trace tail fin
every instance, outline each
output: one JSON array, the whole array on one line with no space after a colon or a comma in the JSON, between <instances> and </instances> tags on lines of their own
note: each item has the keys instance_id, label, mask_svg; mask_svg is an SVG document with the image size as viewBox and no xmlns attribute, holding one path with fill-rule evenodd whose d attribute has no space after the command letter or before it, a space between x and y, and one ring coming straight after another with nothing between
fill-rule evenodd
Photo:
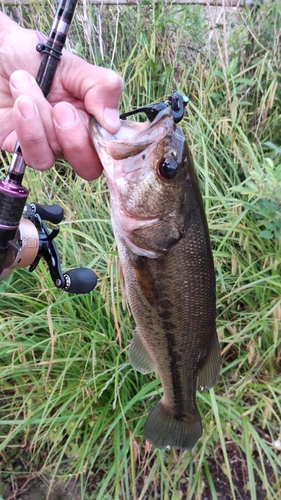
<instances>
[{"instance_id":1,"label":"tail fin","mask_svg":"<svg viewBox=\"0 0 281 500\"><path fill-rule=\"evenodd\" d=\"M184 449L192 449L202 434L202 422L198 411L196 408L196 414L187 416L183 419L179 419L165 408L165 407L161 400L153 409L148 417L144 427L144 436L151 444L158 448L174 447Z\"/></svg>"}]
</instances>

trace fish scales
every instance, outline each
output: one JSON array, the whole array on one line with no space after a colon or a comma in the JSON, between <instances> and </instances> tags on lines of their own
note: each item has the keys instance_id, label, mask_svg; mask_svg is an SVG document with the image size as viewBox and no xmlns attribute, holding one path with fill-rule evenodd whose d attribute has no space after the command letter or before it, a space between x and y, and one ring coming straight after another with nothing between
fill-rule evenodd
<instances>
[{"instance_id":1,"label":"fish scales","mask_svg":"<svg viewBox=\"0 0 281 500\"><path fill-rule=\"evenodd\" d=\"M127 150L116 154L119 144L126 140L107 136L96 122L92 122L93 141L105 169L109 185L112 209L112 221L128 299L137 327L137 333L130 346L129 357L133 366L144 374L155 369L160 377L164 393L162 399L151 412L145 424L144 431L145 437L158 448L177 447L184 449L192 448L202 433L201 419L196 404L196 389L205 390L213 386L219 374L220 355L215 323L215 274L206 217L191 155L182 133L173 123L170 110L165 110L148 126L128 125L136 128L135 135L126 138ZM176 176L168 180L159 175L159 166L168 158L176 159Z\"/></svg>"}]
</instances>

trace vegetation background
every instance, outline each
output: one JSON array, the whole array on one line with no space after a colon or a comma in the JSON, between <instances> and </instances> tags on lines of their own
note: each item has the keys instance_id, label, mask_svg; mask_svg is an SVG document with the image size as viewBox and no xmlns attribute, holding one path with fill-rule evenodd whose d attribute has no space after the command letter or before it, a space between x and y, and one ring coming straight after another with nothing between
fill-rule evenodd
<instances>
[{"instance_id":1,"label":"vegetation background","mask_svg":"<svg viewBox=\"0 0 281 500\"><path fill-rule=\"evenodd\" d=\"M117 254L110 224L108 190L103 176L92 184L77 178L66 164L61 161L48 173L28 171L24 182L31 190L30 199L42 203L59 203L66 212L57 241L64 269L87 265L97 272L99 280L96 290L85 296L69 295L56 289L43 262L32 275L25 269L17 271L0 284L1 389L0 398L0 449L1 481L0 498L30 500L83 499L87 500L202 499L272 500L281 498L281 338L281 114L280 68L281 1L269 1L258 8L238 10L229 14L223 9L219 16L209 16L210 8L161 2L144 1L134 6L92 6L85 0L78 6L67 47L90 62L114 68L123 75L126 85L120 105L123 110L165 98L174 88L191 97L182 126L195 160L209 223L217 274L217 324L223 356L222 373L217 386L208 393L197 395L204 426L204 435L192 451L158 451L144 441L142 430L147 414L161 396L161 386L155 375L140 375L128 363L127 349L134 329L133 319L121 294L117 270ZM21 25L49 33L56 2L42 1L23 6L1 7ZM3 176L10 157L3 154Z\"/></svg>"}]
</instances>

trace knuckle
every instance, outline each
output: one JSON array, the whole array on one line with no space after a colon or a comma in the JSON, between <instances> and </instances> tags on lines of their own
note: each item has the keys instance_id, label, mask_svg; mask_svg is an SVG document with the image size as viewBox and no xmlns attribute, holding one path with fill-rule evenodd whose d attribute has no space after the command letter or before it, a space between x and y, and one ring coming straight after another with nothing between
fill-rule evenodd
<instances>
[{"instance_id":1,"label":"knuckle","mask_svg":"<svg viewBox=\"0 0 281 500\"><path fill-rule=\"evenodd\" d=\"M83 153L84 155L85 148L85 144L84 144L80 141L74 140L70 141L68 140L64 142L63 147L63 152L65 157L70 157L68 156L80 158Z\"/></svg>"},{"instance_id":2,"label":"knuckle","mask_svg":"<svg viewBox=\"0 0 281 500\"><path fill-rule=\"evenodd\" d=\"M35 155L30 157L30 161L28 161L28 156L27 158L27 162L28 166L41 171L46 170L52 167L55 161L54 157L51 153L47 153L44 155L42 155L35 157Z\"/></svg>"},{"instance_id":3,"label":"knuckle","mask_svg":"<svg viewBox=\"0 0 281 500\"><path fill-rule=\"evenodd\" d=\"M116 91L120 91L120 93L122 92L124 85L123 78L113 70L109 70L110 72L110 76L109 81L112 88Z\"/></svg>"}]
</instances>

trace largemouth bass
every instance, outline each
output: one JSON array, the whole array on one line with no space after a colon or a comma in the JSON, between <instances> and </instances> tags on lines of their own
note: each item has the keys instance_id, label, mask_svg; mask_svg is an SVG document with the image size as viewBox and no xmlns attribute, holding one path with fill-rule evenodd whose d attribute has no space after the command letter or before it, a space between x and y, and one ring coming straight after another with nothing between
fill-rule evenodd
<instances>
[{"instance_id":1,"label":"largemouth bass","mask_svg":"<svg viewBox=\"0 0 281 500\"><path fill-rule=\"evenodd\" d=\"M169 107L160 112L151 123L123 122L120 130L115 136L109 135L93 118L91 122L91 135L107 177L111 201L111 218L124 278L126 292L136 324L137 332L129 347L129 358L133 367L144 374L156 369L163 387L163 397L150 413L144 427L145 438L157 448L174 447L189 449L193 447L202 434L202 423L196 403L196 388L202 391L211 388L218 378L220 367L220 352L215 321L215 273L208 228L201 195L191 154L182 131L174 123Z\"/></svg>"}]
</instances>

